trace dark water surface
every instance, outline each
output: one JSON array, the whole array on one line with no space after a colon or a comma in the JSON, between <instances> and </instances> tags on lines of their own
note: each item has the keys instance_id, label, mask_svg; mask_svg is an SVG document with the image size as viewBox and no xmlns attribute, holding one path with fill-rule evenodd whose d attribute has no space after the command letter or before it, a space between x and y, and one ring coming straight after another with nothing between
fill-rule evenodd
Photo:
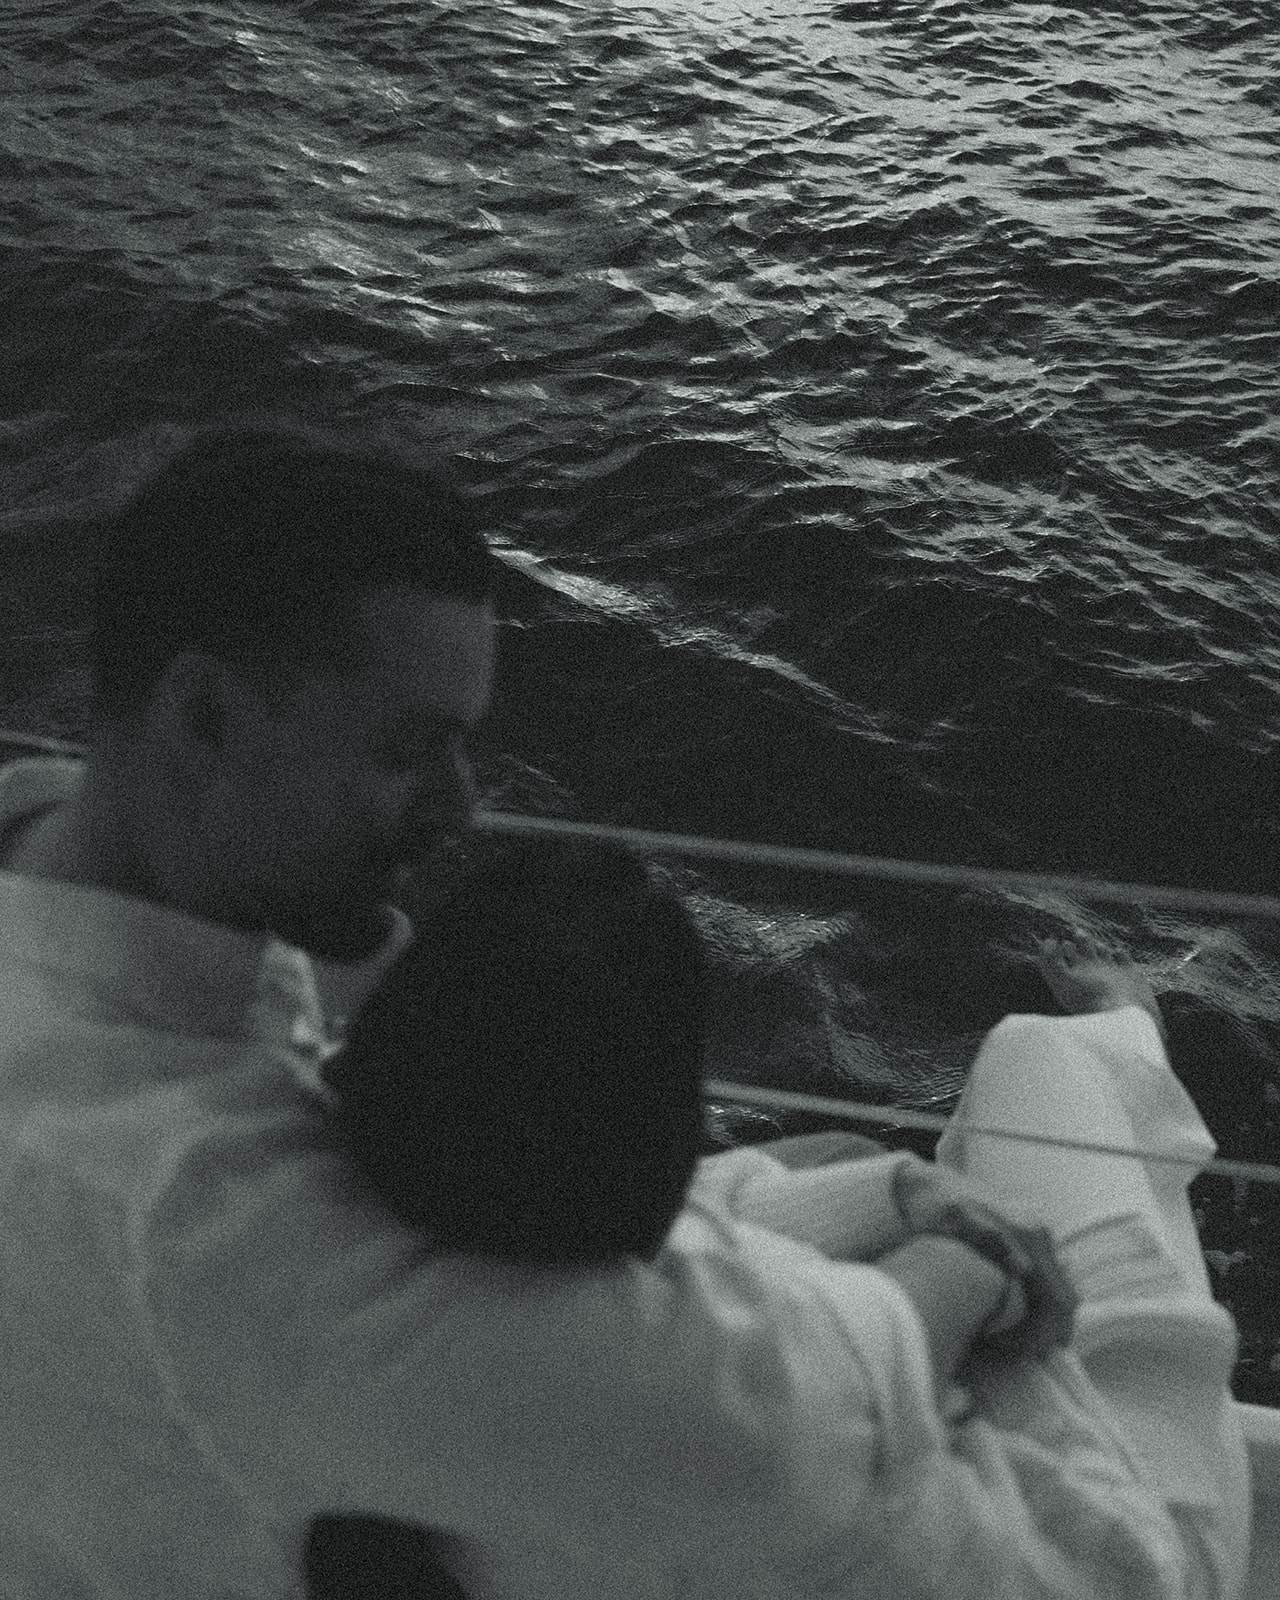
<instances>
[{"instance_id":1,"label":"dark water surface","mask_svg":"<svg viewBox=\"0 0 1280 1600\"><path fill-rule=\"evenodd\" d=\"M246 405L390 427L488 499L501 544L564 575L545 599L512 577L504 696L481 764L499 803L652 826L886 853L1276 892L1280 863L1274 767L1279 720L1280 23L1272 0L1064 5L906 0L508 4L8 1L0 40L0 719L49 732L84 728L83 565L76 524L180 425ZM982 1028L1011 1006L1052 1007L1017 955L1032 931L1076 926L1123 934L1164 993L1176 1063L1228 1155L1279 1160L1280 933L1005 897L913 896L727 880L690 885L724 967L720 1066L786 1084L847 1085L917 1105L955 1092ZM1197 1183L1216 1289L1242 1320L1241 1394L1280 1401L1280 1212L1275 1190Z\"/></svg>"}]
</instances>

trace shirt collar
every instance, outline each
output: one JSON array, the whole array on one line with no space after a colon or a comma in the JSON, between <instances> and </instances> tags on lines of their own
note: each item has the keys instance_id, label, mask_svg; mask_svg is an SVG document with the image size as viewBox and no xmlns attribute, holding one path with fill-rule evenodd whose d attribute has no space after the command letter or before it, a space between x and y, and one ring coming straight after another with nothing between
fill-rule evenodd
<instances>
[{"instance_id":1,"label":"shirt collar","mask_svg":"<svg viewBox=\"0 0 1280 1600\"><path fill-rule=\"evenodd\" d=\"M0 957L6 966L27 966L70 983L92 1010L96 1000L113 1018L151 1028L216 1037L243 1037L248 1030L246 1014L257 999L264 958L271 939L237 932L132 896L0 871Z\"/></svg>"},{"instance_id":2,"label":"shirt collar","mask_svg":"<svg viewBox=\"0 0 1280 1600\"><path fill-rule=\"evenodd\" d=\"M256 1040L284 1046L318 1068L335 1047L332 1040L413 935L408 918L391 906L388 936L380 948L361 961L345 963L314 960L303 951L268 935L248 934L133 896L0 870L0 969L24 967L57 980L64 992L70 987L78 1014L167 1032L232 1040ZM0 825L62 799L76 776L74 763L22 762L6 770L0 792Z\"/></svg>"}]
</instances>

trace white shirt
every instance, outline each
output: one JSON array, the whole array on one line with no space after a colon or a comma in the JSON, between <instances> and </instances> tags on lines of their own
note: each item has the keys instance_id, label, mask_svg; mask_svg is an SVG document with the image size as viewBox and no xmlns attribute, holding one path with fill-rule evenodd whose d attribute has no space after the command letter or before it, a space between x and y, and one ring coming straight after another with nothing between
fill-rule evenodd
<instances>
[{"instance_id":1,"label":"white shirt","mask_svg":"<svg viewBox=\"0 0 1280 1600\"><path fill-rule=\"evenodd\" d=\"M1182 1597L1185 1563L1159 1495L1086 1401L1063 1398L1045 1439L1027 1439L982 1422L950 1427L937 1412L924 1333L910 1301L885 1274L733 1218L717 1165L656 1264L629 1263L608 1272L542 1271L435 1253L371 1203L326 1139L321 1109L295 1072L325 1022L299 953L126 897L0 872L0 1597L20 1600L297 1600L302 1536L315 1511L346 1509L415 1519L458 1538L460 1570L478 1600L742 1600L810 1596L916 1600ZM0 831L71 781L63 764L27 763L0 773ZM848 1166L851 1185L883 1178L892 1158Z\"/></svg>"}]
</instances>

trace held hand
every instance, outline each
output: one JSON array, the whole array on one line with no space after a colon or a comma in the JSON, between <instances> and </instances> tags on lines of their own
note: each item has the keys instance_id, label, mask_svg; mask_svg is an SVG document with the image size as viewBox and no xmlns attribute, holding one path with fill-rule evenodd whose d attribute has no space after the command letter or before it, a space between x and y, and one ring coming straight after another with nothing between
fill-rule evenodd
<instances>
[{"instance_id":1,"label":"held hand","mask_svg":"<svg viewBox=\"0 0 1280 1600\"><path fill-rule=\"evenodd\" d=\"M1070 1344L1079 1297L1058 1259L1050 1231L1043 1226L1020 1223L993 1206L979 1187L958 1174L924 1161L903 1164L893 1175L894 1198L910 1235L936 1234L961 1240L997 1265L1010 1279L1014 1296L1021 1294L1026 1313L1007 1331L979 1336L976 1348L987 1348L1001 1354L1039 1358Z\"/></svg>"}]
</instances>

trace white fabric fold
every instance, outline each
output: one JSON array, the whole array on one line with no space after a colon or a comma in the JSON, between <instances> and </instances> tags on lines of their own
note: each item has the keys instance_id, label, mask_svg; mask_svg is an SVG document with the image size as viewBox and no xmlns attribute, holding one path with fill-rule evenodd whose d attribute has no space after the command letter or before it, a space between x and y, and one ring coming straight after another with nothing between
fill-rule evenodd
<instances>
[{"instance_id":1,"label":"white fabric fold","mask_svg":"<svg viewBox=\"0 0 1280 1600\"><path fill-rule=\"evenodd\" d=\"M1071 1347L1038 1364L983 1355L966 1362L948 1399L954 1449L989 1470L996 1437L1004 1450L1030 1463L1074 1437L1092 1437L1105 1494L1139 1504L1116 1461L1160 1497L1181 1532L1190 1595L1234 1600L1247 1576L1251 1499L1247 1457L1229 1386L1238 1340L1232 1316L1214 1302L1185 1189L1217 1149L1193 1102L1169 1066L1157 1028L1145 1009L1134 1007L1076 1017L1013 1016L1002 1021L985 1039L951 1124L937 1144L937 1162L963 1173L1011 1216L1048 1226L1081 1299ZM706 1159L694 1188L758 1225L773 1226L832 1254L870 1259L901 1241L888 1187L900 1153L793 1173L756 1147ZM1170 1162L1070 1149L968 1131L975 1126L1072 1138L1179 1159ZM1036 1471L1025 1481L1061 1485Z\"/></svg>"},{"instance_id":2,"label":"white fabric fold","mask_svg":"<svg viewBox=\"0 0 1280 1600\"><path fill-rule=\"evenodd\" d=\"M301 1537L315 1511L353 1509L441 1526L471 1560L478 1600L838 1600L1234 1600L1231 1485L1215 1503L1169 1505L1218 1481L1216 1420L1207 1408L1188 1425L1187 1443L1204 1451L1181 1486L1159 1477L1170 1443L1139 1431L1151 1407L1121 1364L1115 1394L1136 1406L1131 1422L1076 1371L974 1371L975 1411L963 1420L938 1414L922 1327L909 1299L873 1264L826 1254L864 1250L885 1226L890 1157L850 1173L795 1173L784 1197L777 1174L744 1157L713 1169L659 1260L601 1273L543 1272L441 1254L370 1203L333 1147L298 1064L316 1063L329 1035L323 983L296 954L128 898L0 873L0 1592L6 1600L299 1600ZM1180 1259L1177 1190L1151 1179L1119 1186L1102 1207L1069 1165L1055 1214L1103 1308L1090 1358L1133 1349L1124 1275L1140 1221L1143 1329L1176 1330L1188 1405L1222 1400L1222 1352L1204 1342L1202 1293ZM1105 1099L1108 1079L1090 1039L1043 1019L978 1062L969 1099L976 1116L1012 1082L1031 1103L1068 1056ZM760 1226L768 1190L792 1227L819 1211L808 1243ZM1188 1311L1171 1321L1150 1280L1152 1248L1171 1264L1168 1294ZM1015 1161L1010 1199L1033 1201ZM1136 1131L1146 1088L1129 1094ZM733 1189L753 1220L730 1215Z\"/></svg>"}]
</instances>

